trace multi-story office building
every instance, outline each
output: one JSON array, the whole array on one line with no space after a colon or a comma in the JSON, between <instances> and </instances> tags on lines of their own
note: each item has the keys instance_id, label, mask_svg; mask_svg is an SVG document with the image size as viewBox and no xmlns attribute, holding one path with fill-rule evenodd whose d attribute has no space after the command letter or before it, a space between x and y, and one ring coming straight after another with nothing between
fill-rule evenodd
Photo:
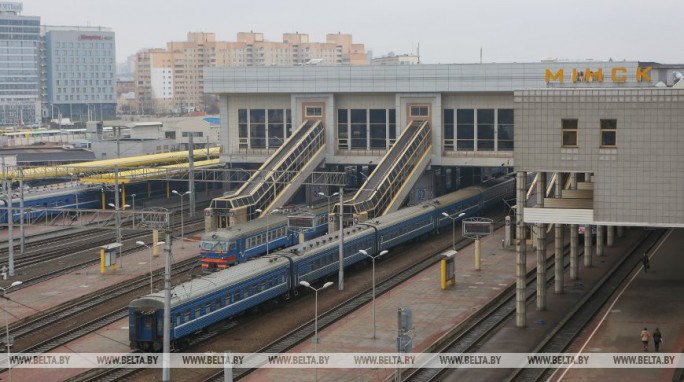
<instances>
[{"instance_id":1,"label":"multi-story office building","mask_svg":"<svg viewBox=\"0 0 684 382\"><path fill-rule=\"evenodd\" d=\"M115 117L117 101L116 88L115 35L111 28L98 27L44 26L45 74L47 86L47 96L44 113L51 118L68 117L74 120L100 120Z\"/></svg>"},{"instance_id":2,"label":"multi-story office building","mask_svg":"<svg viewBox=\"0 0 684 382\"><path fill-rule=\"evenodd\" d=\"M204 94L204 67L286 66L307 65L368 65L368 57L363 44L353 44L351 34L328 34L325 42L310 42L308 34L292 33L283 34L283 42L274 42L266 41L262 33L246 32L238 33L236 42L216 41L214 33L189 33L187 41L179 42L169 42L166 49L152 49L138 52L136 63L136 92L140 106L139 113L168 112L180 113L210 108L213 100ZM219 110L208 110L215 113Z\"/></svg>"},{"instance_id":3,"label":"multi-story office building","mask_svg":"<svg viewBox=\"0 0 684 382\"><path fill-rule=\"evenodd\" d=\"M40 55L40 17L19 15L23 9L22 4L17 2L0 2L0 125L25 125L36 124L40 122L41 102L40 75L39 65Z\"/></svg>"}]
</instances>

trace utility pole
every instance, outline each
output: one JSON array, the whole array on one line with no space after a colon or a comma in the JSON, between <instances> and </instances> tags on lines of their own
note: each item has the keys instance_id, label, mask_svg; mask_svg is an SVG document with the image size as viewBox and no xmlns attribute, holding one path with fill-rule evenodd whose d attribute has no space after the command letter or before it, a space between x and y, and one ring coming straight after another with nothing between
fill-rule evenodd
<instances>
[{"instance_id":1,"label":"utility pole","mask_svg":"<svg viewBox=\"0 0 684 382\"><path fill-rule=\"evenodd\" d=\"M20 212L20 255L24 256L25 246L25 227L24 204L24 185L23 181L24 177L23 168L18 168L20 176L19 184L20 190L20 206L19 204Z\"/></svg>"},{"instance_id":2,"label":"utility pole","mask_svg":"<svg viewBox=\"0 0 684 382\"><path fill-rule=\"evenodd\" d=\"M189 200L190 216L193 217L195 212L195 205L194 172L194 152L193 133L189 131L189 156L188 160L189 166L189 182L188 186L189 196Z\"/></svg>"},{"instance_id":3,"label":"utility pole","mask_svg":"<svg viewBox=\"0 0 684 382\"><path fill-rule=\"evenodd\" d=\"M115 134L116 140L116 145L117 159L121 158L120 157L120 131L121 127L120 126L112 127Z\"/></svg>"},{"instance_id":4,"label":"utility pole","mask_svg":"<svg viewBox=\"0 0 684 382\"><path fill-rule=\"evenodd\" d=\"M170 312L171 290L171 254L172 256L171 242L172 238L171 231L167 228L165 235L166 243L164 248L165 256L164 287L164 300L163 345L163 361L162 382L170 382L170 330L171 316Z\"/></svg>"},{"instance_id":5,"label":"utility pole","mask_svg":"<svg viewBox=\"0 0 684 382\"><path fill-rule=\"evenodd\" d=\"M338 277L339 281L338 290L344 290L344 225L343 192L343 188L341 185L339 189L340 205L340 220L339 218L340 226L339 254L339 273Z\"/></svg>"},{"instance_id":6,"label":"utility pole","mask_svg":"<svg viewBox=\"0 0 684 382\"><path fill-rule=\"evenodd\" d=\"M123 269L122 253L122 249L121 249L123 245L122 241L121 226L120 207L119 192L119 169L118 164L115 164L115 204L114 202L116 213L115 218L117 241L117 243L122 244L117 249L119 259L118 259L121 263L121 269Z\"/></svg>"},{"instance_id":7,"label":"utility pole","mask_svg":"<svg viewBox=\"0 0 684 382\"><path fill-rule=\"evenodd\" d=\"M6 170L5 156L2 156L2 186L5 191L7 206L6 214L8 222L8 272L9 276L15 276L14 263L14 254L13 231L13 216L12 205L13 197L12 199L11 181L8 181L6 174L7 168Z\"/></svg>"}]
</instances>

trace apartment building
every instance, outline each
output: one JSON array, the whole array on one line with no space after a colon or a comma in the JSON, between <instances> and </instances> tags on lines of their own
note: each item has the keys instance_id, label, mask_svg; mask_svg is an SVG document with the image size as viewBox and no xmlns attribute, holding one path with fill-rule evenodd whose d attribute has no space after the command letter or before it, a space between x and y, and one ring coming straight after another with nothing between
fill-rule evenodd
<instances>
[{"instance_id":1,"label":"apartment building","mask_svg":"<svg viewBox=\"0 0 684 382\"><path fill-rule=\"evenodd\" d=\"M267 41L262 33L248 32L238 32L236 41L216 41L214 33L191 33L187 37L187 41L168 42L166 49L152 49L141 51L136 56L136 90L140 114L163 113L181 113L200 111L219 112L215 109L216 101L213 96L204 93L204 67L288 66L305 65L368 65L368 57L363 44L354 44L350 34L328 34L325 42L310 42L308 34L294 33L284 33L282 42Z\"/></svg>"}]
</instances>

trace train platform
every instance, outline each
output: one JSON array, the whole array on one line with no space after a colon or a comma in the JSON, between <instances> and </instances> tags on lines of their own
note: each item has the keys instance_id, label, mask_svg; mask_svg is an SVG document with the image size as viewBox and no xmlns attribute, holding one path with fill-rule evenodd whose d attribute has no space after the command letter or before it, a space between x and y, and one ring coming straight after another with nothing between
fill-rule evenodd
<instances>
[{"instance_id":1,"label":"train platform","mask_svg":"<svg viewBox=\"0 0 684 382\"><path fill-rule=\"evenodd\" d=\"M515 269L516 257L514 249L502 249L503 229L499 229L492 235L481 240L482 263L480 271L474 271L474 244L462 249L456 257L456 285L446 290L440 290L439 264L431 267L391 291L376 298L376 339L372 339L372 304L368 304L354 313L319 331L320 341L316 350L320 353L396 353L397 339L397 309L401 307L412 308L414 333L412 352L424 352L446 333L515 283ZM510 352L530 352L554 327L610 265L614 261L635 242L638 235L631 235L635 230L626 230L626 236L615 241L615 245L606 249L604 257L595 259L593 267L587 269L580 265L580 281L570 280L566 273L566 292L556 296L551 289L548 294L548 310L536 312L534 302L527 307L527 329L515 328L514 321L493 337L478 351L495 353ZM317 379L323 381L386 381L396 372L392 369L317 369ZM290 381L313 380L315 369L261 369L247 376L246 381ZM472 381L503 380L510 371L503 369L463 369L449 375L446 380ZM315 353L313 340L295 346L287 353ZM527 271L536 266L536 252L528 247L527 256ZM547 247L547 256L553 255L553 241Z\"/></svg>"},{"instance_id":2,"label":"train platform","mask_svg":"<svg viewBox=\"0 0 684 382\"><path fill-rule=\"evenodd\" d=\"M682 277L684 262L681 249L684 245L684 229L675 229L667 232L664 239L649 253L650 261L650 269L646 272L642 265L638 265L619 290L616 297L613 297L592 321L589 326L575 342L570 351L583 354L602 353L641 353L648 355L671 353L679 354L684 352L684 284ZM597 380L612 381L673 381L674 369L670 367L646 368L633 368L580 369L576 368L560 369L552 376L551 381L562 381L581 382ZM659 328L664 338L659 353L655 352L653 340L649 341L648 352L644 352L640 337L642 329L647 327L652 336L655 329Z\"/></svg>"},{"instance_id":3,"label":"train platform","mask_svg":"<svg viewBox=\"0 0 684 382\"><path fill-rule=\"evenodd\" d=\"M100 290L104 290L126 280L149 273L150 263L155 271L164 267L163 251L150 262L150 250L144 247L140 250L124 255L122 262L117 270L107 269L106 274L101 274L99 265L95 265L33 285L19 289L9 289L6 308L9 324L38 312L47 310L68 301ZM130 351L128 344L128 317L108 325L93 333L70 342L67 346L57 348L49 353L125 353ZM85 371L77 369L12 369L12 381L66 380ZM175 263L198 255L198 243L187 237L183 244L178 240L173 240L172 257ZM162 277L156 275L153 282L155 292L163 287ZM7 372L0 374L0 380L6 380ZM4 282L21 281L20 276ZM99 258L99 252L93 251L93 258Z\"/></svg>"}]
</instances>

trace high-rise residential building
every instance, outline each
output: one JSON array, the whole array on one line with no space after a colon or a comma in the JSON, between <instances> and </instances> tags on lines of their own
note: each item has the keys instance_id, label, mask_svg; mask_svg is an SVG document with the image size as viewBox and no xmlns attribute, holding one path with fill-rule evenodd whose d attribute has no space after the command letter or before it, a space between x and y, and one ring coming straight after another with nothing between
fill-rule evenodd
<instances>
[{"instance_id":1,"label":"high-rise residential building","mask_svg":"<svg viewBox=\"0 0 684 382\"><path fill-rule=\"evenodd\" d=\"M308 34L292 33L284 33L282 42L265 41L263 33L247 32L239 32L235 42L216 41L214 33L188 33L187 41L167 43L166 49L150 49L137 52L135 82L140 113L181 113L198 110L219 111L211 109L213 101L210 95L204 94L204 67L284 66L307 65L368 65L368 57L363 44L354 44L350 34L328 34L325 42L310 42Z\"/></svg>"},{"instance_id":2,"label":"high-rise residential building","mask_svg":"<svg viewBox=\"0 0 684 382\"><path fill-rule=\"evenodd\" d=\"M115 118L117 101L116 86L115 34L110 28L100 27L56 26L43 26L45 59L45 76L47 87L46 108L45 112L49 118L67 117L73 120L98 120Z\"/></svg>"},{"instance_id":3,"label":"high-rise residential building","mask_svg":"<svg viewBox=\"0 0 684 382\"><path fill-rule=\"evenodd\" d=\"M0 125L28 125L40 123L41 115L41 94L39 61L40 63L40 16L24 16L20 15L23 9L22 3L16 2L0 2Z\"/></svg>"}]
</instances>

